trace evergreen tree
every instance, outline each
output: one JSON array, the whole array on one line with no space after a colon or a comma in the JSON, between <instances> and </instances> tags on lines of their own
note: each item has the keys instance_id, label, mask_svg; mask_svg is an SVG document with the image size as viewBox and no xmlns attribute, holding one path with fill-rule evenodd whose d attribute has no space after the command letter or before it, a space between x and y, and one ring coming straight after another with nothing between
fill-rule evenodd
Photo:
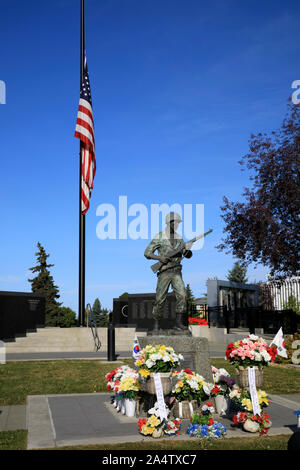
<instances>
[{"instance_id":1,"label":"evergreen tree","mask_svg":"<svg viewBox=\"0 0 300 470\"><path fill-rule=\"evenodd\" d=\"M239 262L235 262L233 268L228 272L227 279L231 282L243 283L247 283L248 282L248 278L246 277L247 269L242 266Z\"/></svg>"},{"instance_id":2,"label":"evergreen tree","mask_svg":"<svg viewBox=\"0 0 300 470\"><path fill-rule=\"evenodd\" d=\"M187 312L189 316L193 313L193 307L195 303L195 298L189 284L187 284L186 287L187 309Z\"/></svg>"},{"instance_id":3,"label":"evergreen tree","mask_svg":"<svg viewBox=\"0 0 300 470\"><path fill-rule=\"evenodd\" d=\"M57 300L60 296L58 287L54 283L53 278L50 274L49 268L53 267L53 264L47 264L47 258L49 257L42 245L38 242L37 246L39 251L35 254L38 263L36 267L29 268L33 273L37 273L36 277L27 280L31 283L32 292L37 293L45 294L46 301L45 310L45 322L46 326L60 326L61 314L60 308L61 304Z\"/></svg>"},{"instance_id":4,"label":"evergreen tree","mask_svg":"<svg viewBox=\"0 0 300 470\"><path fill-rule=\"evenodd\" d=\"M297 300L295 296L291 295L288 297L288 301L283 305L283 310L293 310L296 314L300 315L300 302L298 301Z\"/></svg>"},{"instance_id":5,"label":"evergreen tree","mask_svg":"<svg viewBox=\"0 0 300 470\"><path fill-rule=\"evenodd\" d=\"M103 309L101 305L100 300L97 298L96 298L93 305L92 310L93 314L94 314L97 326L102 327L106 327L108 324L108 319L109 310L107 309Z\"/></svg>"}]
</instances>

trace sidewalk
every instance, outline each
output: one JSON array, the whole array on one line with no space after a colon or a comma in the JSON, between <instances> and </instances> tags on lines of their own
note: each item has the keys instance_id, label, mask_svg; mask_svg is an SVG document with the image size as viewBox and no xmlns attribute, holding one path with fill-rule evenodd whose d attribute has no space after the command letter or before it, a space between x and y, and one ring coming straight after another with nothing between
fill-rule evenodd
<instances>
[{"instance_id":1,"label":"sidewalk","mask_svg":"<svg viewBox=\"0 0 300 470\"><path fill-rule=\"evenodd\" d=\"M11 406L5 407L0 406L0 431L22 429L28 429L28 442L27 449L39 449L55 447L128 442L147 441L152 439L139 435L137 427L137 418L129 418L117 412L115 408L110 404L110 394L104 393L70 395L48 395L28 396L26 405ZM297 417L293 414L294 410L300 409L300 393L291 395L272 395L268 413L271 417L272 425L269 431L269 435L284 434L291 434L297 430ZM250 435L239 429L232 428L232 421L227 418L221 418L216 415L215 419L227 426L227 437L245 437ZM190 420L184 420L180 439L190 439L185 433Z\"/></svg>"}]
</instances>

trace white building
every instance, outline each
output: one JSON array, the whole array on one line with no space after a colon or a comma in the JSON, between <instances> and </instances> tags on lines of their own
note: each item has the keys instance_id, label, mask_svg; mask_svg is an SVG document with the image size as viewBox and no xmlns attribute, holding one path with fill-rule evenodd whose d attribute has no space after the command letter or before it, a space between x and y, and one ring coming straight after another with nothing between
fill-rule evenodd
<instances>
[{"instance_id":1,"label":"white building","mask_svg":"<svg viewBox=\"0 0 300 470\"><path fill-rule=\"evenodd\" d=\"M288 278L282 281L277 281L267 280L266 284L269 288L273 300L275 310L282 310L284 305L288 302L289 297L292 296L300 303L300 276L295 276L297 277ZM266 279L269 279L268 275Z\"/></svg>"}]
</instances>

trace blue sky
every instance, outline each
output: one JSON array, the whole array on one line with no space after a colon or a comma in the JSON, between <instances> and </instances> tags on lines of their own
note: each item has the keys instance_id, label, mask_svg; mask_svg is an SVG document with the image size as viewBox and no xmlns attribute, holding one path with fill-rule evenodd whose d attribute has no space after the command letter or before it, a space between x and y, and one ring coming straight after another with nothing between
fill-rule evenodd
<instances>
[{"instance_id":1,"label":"blue sky","mask_svg":"<svg viewBox=\"0 0 300 470\"><path fill-rule=\"evenodd\" d=\"M215 247L221 242L223 227L220 208L224 194L233 201L240 200L243 189L249 182L248 172L242 172L238 162L247 151L250 133L268 132L280 126L285 113L292 82L300 78L300 3L295 1L222 1L204 2L200 0L86 0L86 46L94 110L97 170L90 209L86 217L86 302L92 303L97 296L106 308L112 308L112 299L125 292L155 292L156 279L143 255L148 240L99 240L95 234L99 219L95 209L104 202L118 206L119 195L127 196L129 205L139 202L149 208L151 204L205 204L205 230L211 227L215 230L205 241L203 249L195 252L192 260L184 260L183 275L197 297L206 291L205 282L209 276L224 279L234 260L230 254L220 253ZM50 255L49 262L53 262L52 275L59 288L63 304L78 310L78 141L74 136L79 93L79 0L54 0L50 2L1 0L1 22L0 79L6 83L6 105L0 104L0 121L2 176L2 219L0 235L0 290L30 291L28 268L35 264L36 245L39 241ZM248 268L249 281L265 280L267 269L263 266Z\"/></svg>"}]
</instances>

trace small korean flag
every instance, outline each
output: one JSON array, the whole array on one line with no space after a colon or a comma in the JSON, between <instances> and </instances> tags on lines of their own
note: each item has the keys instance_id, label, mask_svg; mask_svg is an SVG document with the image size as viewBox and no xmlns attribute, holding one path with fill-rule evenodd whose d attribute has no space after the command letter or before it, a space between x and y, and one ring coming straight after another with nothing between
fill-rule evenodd
<instances>
[{"instance_id":1,"label":"small korean flag","mask_svg":"<svg viewBox=\"0 0 300 470\"><path fill-rule=\"evenodd\" d=\"M133 346L133 358L136 359L139 357L140 350L140 346L136 335L135 336Z\"/></svg>"},{"instance_id":2,"label":"small korean flag","mask_svg":"<svg viewBox=\"0 0 300 470\"><path fill-rule=\"evenodd\" d=\"M288 357L287 355L285 343L283 334L282 327L279 330L271 343L272 344L274 344L277 348L278 352L278 356L279 355L286 358Z\"/></svg>"}]
</instances>

